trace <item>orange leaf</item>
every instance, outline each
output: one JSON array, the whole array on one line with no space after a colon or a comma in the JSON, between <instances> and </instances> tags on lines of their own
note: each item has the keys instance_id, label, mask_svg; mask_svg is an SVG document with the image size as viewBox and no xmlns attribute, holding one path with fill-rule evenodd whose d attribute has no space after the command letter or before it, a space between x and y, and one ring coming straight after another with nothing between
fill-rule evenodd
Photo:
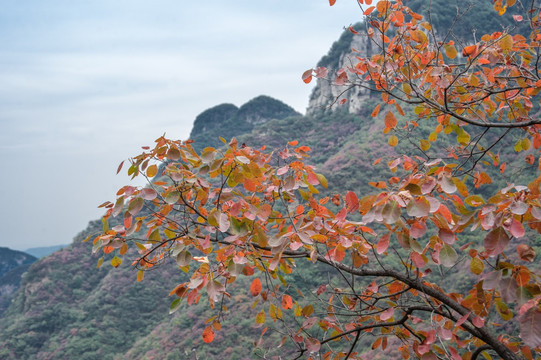
<instances>
[{"instance_id":1,"label":"orange leaf","mask_svg":"<svg viewBox=\"0 0 541 360\"><path fill-rule=\"evenodd\" d=\"M376 5L377 9L380 14L385 14L390 7L390 2L386 0L380 0Z\"/></svg>"},{"instance_id":2,"label":"orange leaf","mask_svg":"<svg viewBox=\"0 0 541 360\"><path fill-rule=\"evenodd\" d=\"M389 112L386 113L385 118L385 124L387 128L391 129L395 128L397 124L397 120L393 113L389 111Z\"/></svg>"},{"instance_id":3,"label":"orange leaf","mask_svg":"<svg viewBox=\"0 0 541 360\"><path fill-rule=\"evenodd\" d=\"M298 145L298 141L296 140L292 141L288 142L288 143L290 146L294 146Z\"/></svg>"},{"instance_id":4,"label":"orange leaf","mask_svg":"<svg viewBox=\"0 0 541 360\"><path fill-rule=\"evenodd\" d=\"M477 53L477 45L472 45L470 46L466 46L463 50L463 56L472 56Z\"/></svg>"},{"instance_id":5,"label":"orange leaf","mask_svg":"<svg viewBox=\"0 0 541 360\"><path fill-rule=\"evenodd\" d=\"M382 189L386 188L386 186L385 182L381 181L377 181L379 182L369 182L368 184L373 187Z\"/></svg>"},{"instance_id":6,"label":"orange leaf","mask_svg":"<svg viewBox=\"0 0 541 360\"><path fill-rule=\"evenodd\" d=\"M293 304L291 296L284 294L282 298L282 305L283 309L287 310L292 308Z\"/></svg>"},{"instance_id":7,"label":"orange leaf","mask_svg":"<svg viewBox=\"0 0 541 360\"><path fill-rule=\"evenodd\" d=\"M203 340L205 343L209 343L213 341L215 336L214 330L213 330L211 326L207 326L204 330L202 334Z\"/></svg>"},{"instance_id":8,"label":"orange leaf","mask_svg":"<svg viewBox=\"0 0 541 360\"><path fill-rule=\"evenodd\" d=\"M155 176L157 173L157 171L158 169L156 164L152 164L154 165L149 166L146 171L147 176L151 178Z\"/></svg>"},{"instance_id":9,"label":"orange leaf","mask_svg":"<svg viewBox=\"0 0 541 360\"><path fill-rule=\"evenodd\" d=\"M262 285L260 280L258 279L260 278L255 278L252 282L251 286L250 287L250 291L252 295L253 296L255 297L259 295L262 289Z\"/></svg>"},{"instance_id":10,"label":"orange leaf","mask_svg":"<svg viewBox=\"0 0 541 360\"><path fill-rule=\"evenodd\" d=\"M374 109L372 113L371 112L371 117L376 117L379 113L381 106L381 104L378 104Z\"/></svg>"},{"instance_id":11,"label":"orange leaf","mask_svg":"<svg viewBox=\"0 0 541 360\"><path fill-rule=\"evenodd\" d=\"M363 13L363 15L369 15L375 8L375 6L371 6L367 8Z\"/></svg>"},{"instance_id":12,"label":"orange leaf","mask_svg":"<svg viewBox=\"0 0 541 360\"><path fill-rule=\"evenodd\" d=\"M303 73L302 78L303 81L308 84L309 83L311 82L312 78L312 69L308 69L310 70L307 70Z\"/></svg>"},{"instance_id":13,"label":"orange leaf","mask_svg":"<svg viewBox=\"0 0 541 360\"><path fill-rule=\"evenodd\" d=\"M139 271L138 269L137 276L137 281L139 282L143 280L144 276L144 270L140 269Z\"/></svg>"},{"instance_id":14,"label":"orange leaf","mask_svg":"<svg viewBox=\"0 0 541 360\"><path fill-rule=\"evenodd\" d=\"M330 7L331 6L333 6L336 2L336 0L329 0Z\"/></svg>"},{"instance_id":15,"label":"orange leaf","mask_svg":"<svg viewBox=\"0 0 541 360\"><path fill-rule=\"evenodd\" d=\"M106 254L112 253L111 252L115 249L111 246L106 246L103 248L103 252Z\"/></svg>"},{"instance_id":16,"label":"orange leaf","mask_svg":"<svg viewBox=\"0 0 541 360\"><path fill-rule=\"evenodd\" d=\"M256 183L250 179L246 179L243 184L244 187L247 191L254 192L256 191Z\"/></svg>"}]
</instances>

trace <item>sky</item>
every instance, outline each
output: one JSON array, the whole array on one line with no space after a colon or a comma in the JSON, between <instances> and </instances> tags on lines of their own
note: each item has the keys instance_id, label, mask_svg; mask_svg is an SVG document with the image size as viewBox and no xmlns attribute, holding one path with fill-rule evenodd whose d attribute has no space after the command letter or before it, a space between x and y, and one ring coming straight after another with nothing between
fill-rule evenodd
<instances>
[{"instance_id":1,"label":"sky","mask_svg":"<svg viewBox=\"0 0 541 360\"><path fill-rule=\"evenodd\" d=\"M346 27L360 20L361 13L355 0L340 0L331 8L327 0L217 0L195 1L163 0L102 0L84 1L62 0L4 0L0 12L0 153L1 168L0 246L19 250L68 243L93 220L99 218L104 212L96 206L108 200L114 201L116 191L130 180L124 175L115 175L119 162L141 152L141 146L148 145L164 133L170 138L187 139L195 117L206 109L222 103L232 103L238 106L261 94L277 98L304 114L312 86L302 83L301 74L314 66Z\"/></svg>"}]
</instances>

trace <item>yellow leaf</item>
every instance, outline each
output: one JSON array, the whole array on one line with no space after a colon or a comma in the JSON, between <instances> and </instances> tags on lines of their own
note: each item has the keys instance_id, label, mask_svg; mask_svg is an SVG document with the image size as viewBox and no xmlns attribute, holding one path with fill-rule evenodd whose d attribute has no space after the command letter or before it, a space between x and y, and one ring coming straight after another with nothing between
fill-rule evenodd
<instances>
[{"instance_id":1,"label":"yellow leaf","mask_svg":"<svg viewBox=\"0 0 541 360\"><path fill-rule=\"evenodd\" d=\"M154 165L149 166L146 171L147 176L151 178L155 176L157 173L157 171L158 169L156 164L152 164Z\"/></svg>"},{"instance_id":2,"label":"yellow leaf","mask_svg":"<svg viewBox=\"0 0 541 360\"><path fill-rule=\"evenodd\" d=\"M530 147L531 143L529 139L527 138L525 138L521 140L521 146L524 151L528 150Z\"/></svg>"},{"instance_id":3,"label":"yellow leaf","mask_svg":"<svg viewBox=\"0 0 541 360\"><path fill-rule=\"evenodd\" d=\"M138 269L137 276L137 281L140 282L143 280L144 276L144 272L141 268L139 271Z\"/></svg>"},{"instance_id":4,"label":"yellow leaf","mask_svg":"<svg viewBox=\"0 0 541 360\"><path fill-rule=\"evenodd\" d=\"M421 139L420 142L420 147L422 151L426 151L430 149L431 145L430 142L425 139Z\"/></svg>"},{"instance_id":5,"label":"yellow leaf","mask_svg":"<svg viewBox=\"0 0 541 360\"><path fill-rule=\"evenodd\" d=\"M404 93L409 94L411 94L412 90L410 85L408 83L404 83L402 84L402 88L404 92Z\"/></svg>"},{"instance_id":6,"label":"yellow leaf","mask_svg":"<svg viewBox=\"0 0 541 360\"><path fill-rule=\"evenodd\" d=\"M325 188L329 187L328 186L328 183L326 178L321 174L317 174L316 172L316 176L318 179L320 184Z\"/></svg>"},{"instance_id":7,"label":"yellow leaf","mask_svg":"<svg viewBox=\"0 0 541 360\"><path fill-rule=\"evenodd\" d=\"M501 39L499 43L500 46L502 50L511 50L513 46L513 39L511 35L507 34L505 34Z\"/></svg>"},{"instance_id":8,"label":"yellow leaf","mask_svg":"<svg viewBox=\"0 0 541 360\"><path fill-rule=\"evenodd\" d=\"M457 54L457 51L454 45L450 44L445 44L444 47L446 55L448 58L452 59L456 58Z\"/></svg>"},{"instance_id":9,"label":"yellow leaf","mask_svg":"<svg viewBox=\"0 0 541 360\"><path fill-rule=\"evenodd\" d=\"M391 136L390 136L388 141L389 145L394 147L395 146L398 144L398 140L397 136L393 135Z\"/></svg>"},{"instance_id":10,"label":"yellow leaf","mask_svg":"<svg viewBox=\"0 0 541 360\"><path fill-rule=\"evenodd\" d=\"M111 260L111 265L116 268L120 266L122 262L122 259L116 256Z\"/></svg>"}]
</instances>

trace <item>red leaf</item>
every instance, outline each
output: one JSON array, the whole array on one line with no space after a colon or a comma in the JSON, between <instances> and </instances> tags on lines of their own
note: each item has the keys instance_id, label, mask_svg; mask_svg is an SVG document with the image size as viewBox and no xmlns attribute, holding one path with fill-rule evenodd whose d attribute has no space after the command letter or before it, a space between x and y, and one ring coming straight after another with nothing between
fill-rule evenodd
<instances>
[{"instance_id":1,"label":"red leaf","mask_svg":"<svg viewBox=\"0 0 541 360\"><path fill-rule=\"evenodd\" d=\"M519 244L517 247L517 252L521 260L531 262L534 260L536 254L534 249L528 245L524 244Z\"/></svg>"},{"instance_id":2,"label":"red leaf","mask_svg":"<svg viewBox=\"0 0 541 360\"><path fill-rule=\"evenodd\" d=\"M535 348L541 345L541 311L536 307L528 309L528 311L519 317L520 335L526 345L530 346L531 348Z\"/></svg>"},{"instance_id":3,"label":"red leaf","mask_svg":"<svg viewBox=\"0 0 541 360\"><path fill-rule=\"evenodd\" d=\"M422 256L416 252L414 251L413 250L410 254L410 257L414 263L416 267L421 268L425 266L426 264L426 263Z\"/></svg>"},{"instance_id":4,"label":"red leaf","mask_svg":"<svg viewBox=\"0 0 541 360\"><path fill-rule=\"evenodd\" d=\"M490 256L495 256L501 253L508 244L509 244L510 238L502 227L498 227L487 234L484 240L484 244L485 248Z\"/></svg>"},{"instance_id":5,"label":"red leaf","mask_svg":"<svg viewBox=\"0 0 541 360\"><path fill-rule=\"evenodd\" d=\"M450 230L442 228L440 228L438 233L438 237L444 242L450 245L452 245L455 241L456 240L454 232L453 232Z\"/></svg>"},{"instance_id":6,"label":"red leaf","mask_svg":"<svg viewBox=\"0 0 541 360\"><path fill-rule=\"evenodd\" d=\"M468 318L471 313L470 311L469 313L468 313L463 316L456 322L455 327L456 328L462 325Z\"/></svg>"},{"instance_id":7,"label":"red leaf","mask_svg":"<svg viewBox=\"0 0 541 360\"><path fill-rule=\"evenodd\" d=\"M315 76L318 78L324 78L326 77L328 73L328 69L324 67L319 67L315 69Z\"/></svg>"},{"instance_id":8,"label":"red leaf","mask_svg":"<svg viewBox=\"0 0 541 360\"><path fill-rule=\"evenodd\" d=\"M117 175L121 170L123 166L124 162L123 160L119 165L117 169L117 173L116 171Z\"/></svg>"},{"instance_id":9,"label":"red leaf","mask_svg":"<svg viewBox=\"0 0 541 360\"><path fill-rule=\"evenodd\" d=\"M393 309L392 307L387 309L380 314L380 319L384 321L388 320L392 318L394 313L394 307Z\"/></svg>"},{"instance_id":10,"label":"red leaf","mask_svg":"<svg viewBox=\"0 0 541 360\"><path fill-rule=\"evenodd\" d=\"M337 0L329 0L329 2L330 6L331 6L335 5L336 1Z\"/></svg>"},{"instance_id":11,"label":"red leaf","mask_svg":"<svg viewBox=\"0 0 541 360\"><path fill-rule=\"evenodd\" d=\"M349 80L346 72L344 71L340 73L336 79L336 85L345 85L348 81Z\"/></svg>"},{"instance_id":12,"label":"red leaf","mask_svg":"<svg viewBox=\"0 0 541 360\"><path fill-rule=\"evenodd\" d=\"M419 239L420 238L426 233L427 229L426 225L424 221L416 221L411 225L410 230L410 236L415 239Z\"/></svg>"},{"instance_id":13,"label":"red leaf","mask_svg":"<svg viewBox=\"0 0 541 360\"><path fill-rule=\"evenodd\" d=\"M316 339L312 338L307 338L305 341L305 343L306 347L309 352L316 353L320 350L321 346L320 342Z\"/></svg>"},{"instance_id":14,"label":"red leaf","mask_svg":"<svg viewBox=\"0 0 541 360\"><path fill-rule=\"evenodd\" d=\"M214 340L215 334L212 328L213 327L207 326L204 330L202 334L203 340L206 343L210 343Z\"/></svg>"},{"instance_id":15,"label":"red leaf","mask_svg":"<svg viewBox=\"0 0 541 360\"><path fill-rule=\"evenodd\" d=\"M339 221L344 221L346 217L347 213L347 209L346 208L342 208L340 212L336 215L336 220Z\"/></svg>"},{"instance_id":16,"label":"red leaf","mask_svg":"<svg viewBox=\"0 0 541 360\"><path fill-rule=\"evenodd\" d=\"M250 287L250 291L252 295L253 296L255 297L259 295L262 289L262 285L260 280L258 279L260 278L255 278L252 282L251 286Z\"/></svg>"},{"instance_id":17,"label":"red leaf","mask_svg":"<svg viewBox=\"0 0 541 360\"><path fill-rule=\"evenodd\" d=\"M387 249L389 245L390 234L386 234L380 238L377 244L376 249L377 253L380 254L384 253Z\"/></svg>"},{"instance_id":18,"label":"red leaf","mask_svg":"<svg viewBox=\"0 0 541 360\"><path fill-rule=\"evenodd\" d=\"M141 191L141 197L146 200L150 200L149 201L153 200L157 197L157 193L154 189L150 188L143 188Z\"/></svg>"},{"instance_id":19,"label":"red leaf","mask_svg":"<svg viewBox=\"0 0 541 360\"><path fill-rule=\"evenodd\" d=\"M482 328L484 325L485 321L486 320L478 316L476 316L472 321L473 324L478 328Z\"/></svg>"},{"instance_id":20,"label":"red leaf","mask_svg":"<svg viewBox=\"0 0 541 360\"><path fill-rule=\"evenodd\" d=\"M525 234L525 230L521 222L520 222L514 218L512 218L507 221L504 224L505 229L511 233L511 235L517 238L523 237Z\"/></svg>"},{"instance_id":21,"label":"red leaf","mask_svg":"<svg viewBox=\"0 0 541 360\"><path fill-rule=\"evenodd\" d=\"M347 211L351 213L359 209L359 200L354 192L350 191L349 190L346 194L345 201L346 201Z\"/></svg>"}]
</instances>

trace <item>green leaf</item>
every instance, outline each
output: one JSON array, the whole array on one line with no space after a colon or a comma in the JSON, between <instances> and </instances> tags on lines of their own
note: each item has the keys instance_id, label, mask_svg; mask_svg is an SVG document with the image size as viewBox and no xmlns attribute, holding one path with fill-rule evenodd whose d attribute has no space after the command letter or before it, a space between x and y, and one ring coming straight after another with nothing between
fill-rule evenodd
<instances>
[{"instance_id":1,"label":"green leaf","mask_svg":"<svg viewBox=\"0 0 541 360\"><path fill-rule=\"evenodd\" d=\"M169 314L172 314L177 311L180 307L182 298L176 298L171 304L169 310Z\"/></svg>"},{"instance_id":2,"label":"green leaf","mask_svg":"<svg viewBox=\"0 0 541 360\"><path fill-rule=\"evenodd\" d=\"M172 205L172 204L176 204L177 202L180 198L180 193L177 191L172 191L166 195L165 200L166 203Z\"/></svg>"},{"instance_id":3,"label":"green leaf","mask_svg":"<svg viewBox=\"0 0 541 360\"><path fill-rule=\"evenodd\" d=\"M420 197L413 199L411 199L406 208L406 210L408 215L414 217L423 217L429 215L430 209L430 203L425 197L421 196Z\"/></svg>"},{"instance_id":4,"label":"green leaf","mask_svg":"<svg viewBox=\"0 0 541 360\"><path fill-rule=\"evenodd\" d=\"M446 244L445 243L440 251L440 260L443 266L450 267L451 267L455 265L458 258L458 256L455 250L450 246Z\"/></svg>"},{"instance_id":5,"label":"green leaf","mask_svg":"<svg viewBox=\"0 0 541 360\"><path fill-rule=\"evenodd\" d=\"M191 253L185 250L183 251L182 251L177 255L176 260L177 263L180 267L188 265L191 261L192 260L192 256Z\"/></svg>"},{"instance_id":6,"label":"green leaf","mask_svg":"<svg viewBox=\"0 0 541 360\"><path fill-rule=\"evenodd\" d=\"M105 233L110 230L109 226L108 219L104 217L102 219L102 228L104 233Z\"/></svg>"},{"instance_id":7,"label":"green leaf","mask_svg":"<svg viewBox=\"0 0 541 360\"><path fill-rule=\"evenodd\" d=\"M383 222L386 224L393 224L397 222L400 217L401 211L401 209L397 201L391 201L384 205L382 212Z\"/></svg>"}]
</instances>

